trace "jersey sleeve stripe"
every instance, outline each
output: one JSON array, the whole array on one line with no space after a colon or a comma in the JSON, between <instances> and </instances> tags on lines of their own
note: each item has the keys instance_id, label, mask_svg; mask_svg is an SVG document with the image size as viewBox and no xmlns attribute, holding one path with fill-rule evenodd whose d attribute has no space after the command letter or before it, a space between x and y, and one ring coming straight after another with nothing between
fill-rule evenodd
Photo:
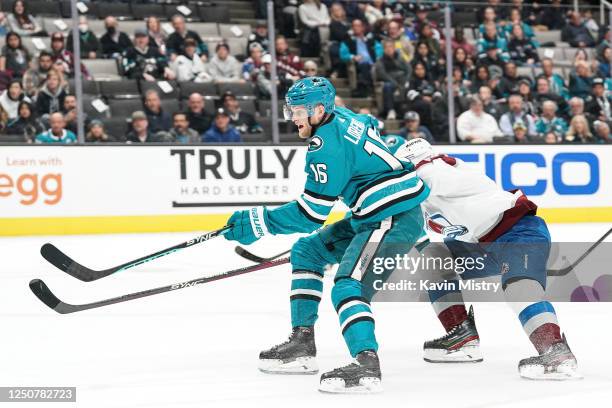
<instances>
[{"instance_id":1,"label":"jersey sleeve stripe","mask_svg":"<svg viewBox=\"0 0 612 408\"><path fill-rule=\"evenodd\" d=\"M311 221L319 224L323 224L327 219L327 215L323 215L316 212L309 207L300 196L297 200L298 208L302 213L307 218Z\"/></svg>"},{"instance_id":2,"label":"jersey sleeve stripe","mask_svg":"<svg viewBox=\"0 0 612 408\"><path fill-rule=\"evenodd\" d=\"M327 201L335 202L338 198L337 196L331 196L322 194L306 189L305 188L304 193L312 197Z\"/></svg>"},{"instance_id":3,"label":"jersey sleeve stripe","mask_svg":"<svg viewBox=\"0 0 612 408\"><path fill-rule=\"evenodd\" d=\"M404 190L392 195L388 196L383 199L378 201L361 211L353 213L353 219L362 219L374 216L379 213L397 203L404 201L410 200L417 197L425 191L425 186L423 182L419 180L419 183L412 189ZM416 187L419 189L415 191Z\"/></svg>"},{"instance_id":4,"label":"jersey sleeve stripe","mask_svg":"<svg viewBox=\"0 0 612 408\"><path fill-rule=\"evenodd\" d=\"M378 179L362 188L359 190L358 194L350 206L351 210L353 211L357 208L372 194L380 190L393 184L403 182L412 178L416 177L416 172L409 172L405 173L396 174Z\"/></svg>"},{"instance_id":5,"label":"jersey sleeve stripe","mask_svg":"<svg viewBox=\"0 0 612 408\"><path fill-rule=\"evenodd\" d=\"M306 193L303 193L303 198L309 202L311 202L317 205L330 207L334 207L335 201L330 201L317 198L310 195Z\"/></svg>"}]
</instances>

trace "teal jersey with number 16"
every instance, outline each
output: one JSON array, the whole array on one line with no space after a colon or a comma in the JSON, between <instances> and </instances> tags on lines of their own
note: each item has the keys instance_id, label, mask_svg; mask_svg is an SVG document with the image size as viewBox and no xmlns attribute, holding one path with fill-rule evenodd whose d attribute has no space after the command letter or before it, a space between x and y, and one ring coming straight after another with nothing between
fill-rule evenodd
<instances>
[{"instance_id":1,"label":"teal jersey with number 16","mask_svg":"<svg viewBox=\"0 0 612 408\"><path fill-rule=\"evenodd\" d=\"M350 209L353 226L366 222L377 222L394 215L414 208L427 198L430 189L417 177L413 164L401 161L392 154L380 137L377 126L378 120L370 115L356 114L346 108L336 107L333 113L320 125L314 129L314 133L309 142L305 169L307 176L304 192L298 199L268 212L268 227L271 233L310 232L320 227L326 220L336 201L340 198Z\"/></svg>"}]
</instances>

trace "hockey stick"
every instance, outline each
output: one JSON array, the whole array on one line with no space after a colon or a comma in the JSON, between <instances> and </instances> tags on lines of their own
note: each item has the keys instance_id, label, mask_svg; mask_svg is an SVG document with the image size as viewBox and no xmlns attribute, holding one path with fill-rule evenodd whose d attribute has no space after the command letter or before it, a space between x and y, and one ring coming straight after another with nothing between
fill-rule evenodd
<instances>
[{"instance_id":1,"label":"hockey stick","mask_svg":"<svg viewBox=\"0 0 612 408\"><path fill-rule=\"evenodd\" d=\"M553 269L547 270L547 276L563 276L568 274L598 246L612 233L612 227L598 240L588 249L575 261L570 265L564 268L558 269Z\"/></svg>"},{"instance_id":2,"label":"hockey stick","mask_svg":"<svg viewBox=\"0 0 612 408\"><path fill-rule=\"evenodd\" d=\"M103 270L93 270L82 265L72 259L53 245L49 243L44 244L40 250L42 256L49 262L61 270L82 281L89 282L97 280L118 272L137 266L164 256L185 248L207 241L224 233L231 226L226 226L222 228L199 236L190 240L145 256L111 268Z\"/></svg>"},{"instance_id":3,"label":"hockey stick","mask_svg":"<svg viewBox=\"0 0 612 408\"><path fill-rule=\"evenodd\" d=\"M256 255L244 248L240 246L236 246L235 251L238 255L250 261L258 263L267 262L271 261L278 258L291 252L291 249L285 251L274 256L268 257L261 257Z\"/></svg>"},{"instance_id":4,"label":"hockey stick","mask_svg":"<svg viewBox=\"0 0 612 408\"><path fill-rule=\"evenodd\" d=\"M255 265L221 273L213 276L199 278L192 280L147 290L107 299L91 303L74 305L66 303L62 301L54 295L47 285L40 279L34 279L30 281L29 286L35 296L51 309L61 314L67 314L129 301L158 294L186 288L214 281L228 278L269 268L284 264L289 262L289 257L285 257L274 261L262 263Z\"/></svg>"}]
</instances>

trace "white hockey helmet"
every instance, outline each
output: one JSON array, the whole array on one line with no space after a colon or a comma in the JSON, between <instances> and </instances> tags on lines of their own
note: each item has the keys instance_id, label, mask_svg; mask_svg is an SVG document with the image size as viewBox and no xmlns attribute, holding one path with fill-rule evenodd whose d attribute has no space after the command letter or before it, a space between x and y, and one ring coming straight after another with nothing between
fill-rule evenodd
<instances>
[{"instance_id":1,"label":"white hockey helmet","mask_svg":"<svg viewBox=\"0 0 612 408\"><path fill-rule=\"evenodd\" d=\"M399 148L395 155L396 156L402 159L411 161L412 163L416 164L422 161L430 158L434 156L435 154L432 147L429 142L422 138L415 138L410 140L405 144Z\"/></svg>"}]
</instances>

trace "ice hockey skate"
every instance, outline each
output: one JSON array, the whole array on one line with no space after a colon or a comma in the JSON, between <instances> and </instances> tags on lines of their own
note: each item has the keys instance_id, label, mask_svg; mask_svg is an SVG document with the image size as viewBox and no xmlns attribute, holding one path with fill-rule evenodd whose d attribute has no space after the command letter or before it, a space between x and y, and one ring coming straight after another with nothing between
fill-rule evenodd
<instances>
[{"instance_id":1,"label":"ice hockey skate","mask_svg":"<svg viewBox=\"0 0 612 408\"><path fill-rule=\"evenodd\" d=\"M318 370L316 359L316 348L314 338L314 327L294 327L288 340L267 350L261 352L259 358L259 369L263 372L273 374L316 374Z\"/></svg>"},{"instance_id":2,"label":"ice hockey skate","mask_svg":"<svg viewBox=\"0 0 612 408\"><path fill-rule=\"evenodd\" d=\"M354 362L346 366L322 374L319 390L326 393L352 393L357 394L378 393L383 391L381 380L381 374L378 356L375 351L367 350L357 354Z\"/></svg>"},{"instance_id":3,"label":"ice hockey skate","mask_svg":"<svg viewBox=\"0 0 612 408\"><path fill-rule=\"evenodd\" d=\"M538 356L531 357L521 360L518 367L521 377L534 380L567 380L582 379L583 377L577 370L577 361L566 341L565 335L563 335L563 340L550 346L548 350Z\"/></svg>"},{"instance_id":4,"label":"ice hockey skate","mask_svg":"<svg viewBox=\"0 0 612 408\"><path fill-rule=\"evenodd\" d=\"M483 358L480 350L479 337L476 327L474 317L473 308L471 305L467 319L460 324L455 326L445 335L439 338L424 343L424 360L433 363L455 363L482 362Z\"/></svg>"}]
</instances>

